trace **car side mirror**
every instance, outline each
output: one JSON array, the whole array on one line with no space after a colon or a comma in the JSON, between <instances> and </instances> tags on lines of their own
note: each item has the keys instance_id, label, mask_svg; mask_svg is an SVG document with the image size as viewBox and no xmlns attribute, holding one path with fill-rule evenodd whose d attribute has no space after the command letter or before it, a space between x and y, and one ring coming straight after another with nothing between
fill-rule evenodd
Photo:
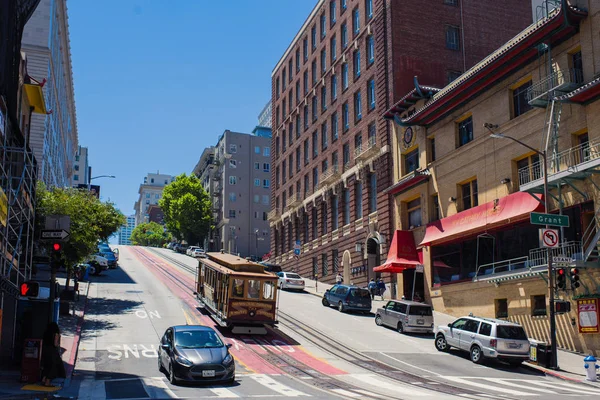
<instances>
[{"instance_id":1,"label":"car side mirror","mask_svg":"<svg viewBox=\"0 0 600 400\"><path fill-rule=\"evenodd\" d=\"M165 350L168 350L170 347L170 345L168 344L161 344L161 348Z\"/></svg>"},{"instance_id":2,"label":"car side mirror","mask_svg":"<svg viewBox=\"0 0 600 400\"><path fill-rule=\"evenodd\" d=\"M450 328L452 328L452 323L449 323L448 326Z\"/></svg>"},{"instance_id":3,"label":"car side mirror","mask_svg":"<svg viewBox=\"0 0 600 400\"><path fill-rule=\"evenodd\" d=\"M232 346L232 344L228 343L230 344L226 344L226 346L229 350Z\"/></svg>"},{"instance_id":4,"label":"car side mirror","mask_svg":"<svg viewBox=\"0 0 600 400\"><path fill-rule=\"evenodd\" d=\"M330 289L327 289L326 292L330 292Z\"/></svg>"}]
</instances>

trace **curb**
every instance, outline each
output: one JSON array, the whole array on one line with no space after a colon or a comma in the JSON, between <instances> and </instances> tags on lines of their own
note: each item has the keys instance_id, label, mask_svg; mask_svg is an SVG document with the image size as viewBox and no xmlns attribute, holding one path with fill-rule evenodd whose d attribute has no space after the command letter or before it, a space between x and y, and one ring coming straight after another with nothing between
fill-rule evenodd
<instances>
[{"instance_id":1,"label":"curb","mask_svg":"<svg viewBox=\"0 0 600 400\"><path fill-rule=\"evenodd\" d=\"M596 387L600 387L600 384L588 381L584 378L580 379L569 377L558 372L543 367L537 366L526 362L522 364L524 367L543 372L546 376L550 376L559 379L571 382L581 383Z\"/></svg>"},{"instance_id":2,"label":"curb","mask_svg":"<svg viewBox=\"0 0 600 400\"><path fill-rule=\"evenodd\" d=\"M89 296L89 291L92 283L90 280L87 285L86 293L86 297L82 313L78 321L76 330L73 341L69 363L66 373L67 376L64 382L63 389L68 388L71 383L72 377L75 367L75 361L77 357L78 350L79 344L81 337L81 332L85 314L86 313Z\"/></svg>"}]
</instances>

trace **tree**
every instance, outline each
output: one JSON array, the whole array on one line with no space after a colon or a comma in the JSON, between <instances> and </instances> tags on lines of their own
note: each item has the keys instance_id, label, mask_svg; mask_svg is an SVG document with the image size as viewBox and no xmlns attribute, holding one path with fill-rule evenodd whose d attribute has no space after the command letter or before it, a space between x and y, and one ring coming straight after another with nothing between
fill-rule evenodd
<instances>
[{"instance_id":1,"label":"tree","mask_svg":"<svg viewBox=\"0 0 600 400\"><path fill-rule=\"evenodd\" d=\"M167 230L172 233L175 238L182 239L191 244L201 243L208 234L211 228L212 220L212 204L208 195L204 189L199 179L194 175L189 175L183 174L176 177L176 179L164 188L162 199L158 202L164 214Z\"/></svg>"},{"instance_id":2,"label":"tree","mask_svg":"<svg viewBox=\"0 0 600 400\"><path fill-rule=\"evenodd\" d=\"M148 223L142 223L135 227L131 235L131 240L134 245L139 245L156 247L160 247L170 239L169 233L165 232L163 226L155 222Z\"/></svg>"}]
</instances>

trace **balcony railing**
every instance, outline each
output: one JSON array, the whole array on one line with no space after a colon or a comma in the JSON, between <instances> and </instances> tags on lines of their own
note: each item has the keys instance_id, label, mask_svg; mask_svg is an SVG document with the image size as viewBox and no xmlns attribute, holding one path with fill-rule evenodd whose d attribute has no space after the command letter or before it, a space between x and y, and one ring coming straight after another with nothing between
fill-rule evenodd
<instances>
[{"instance_id":1,"label":"balcony railing","mask_svg":"<svg viewBox=\"0 0 600 400\"><path fill-rule=\"evenodd\" d=\"M267 215L268 220L270 221L274 221L280 218L281 217L281 213L279 209L274 209L270 211L269 212Z\"/></svg>"},{"instance_id":2,"label":"balcony railing","mask_svg":"<svg viewBox=\"0 0 600 400\"><path fill-rule=\"evenodd\" d=\"M580 241L573 241L560 244L559 247L551 249L551 256L553 257L558 256L569 257L575 260L583 260L583 249ZM541 266L542 265L547 265L547 248L544 247L530 250L529 255L529 267Z\"/></svg>"},{"instance_id":3,"label":"balcony railing","mask_svg":"<svg viewBox=\"0 0 600 400\"><path fill-rule=\"evenodd\" d=\"M600 159L600 141L594 141L581 144L563 151L554 156L548 156L549 168L549 177L561 171L565 171L585 162ZM540 160L525 167L519 169L519 184L523 185L543 178L544 174L543 161Z\"/></svg>"},{"instance_id":4,"label":"balcony railing","mask_svg":"<svg viewBox=\"0 0 600 400\"><path fill-rule=\"evenodd\" d=\"M320 185L322 186L327 184L332 183L339 179L341 176L341 174L337 165L333 165L332 167L328 169L322 174L321 179Z\"/></svg>"},{"instance_id":5,"label":"balcony railing","mask_svg":"<svg viewBox=\"0 0 600 400\"><path fill-rule=\"evenodd\" d=\"M351 165L350 161L348 161L343 164L343 172L344 172L348 171L351 167Z\"/></svg>"},{"instance_id":6,"label":"balcony railing","mask_svg":"<svg viewBox=\"0 0 600 400\"><path fill-rule=\"evenodd\" d=\"M543 103L549 101L548 93L552 91L570 91L582 85L583 83L583 73L581 69L572 68L565 72L561 70L555 71L531 86L527 91L528 101L533 105L541 105L536 103L541 102Z\"/></svg>"},{"instance_id":7,"label":"balcony railing","mask_svg":"<svg viewBox=\"0 0 600 400\"><path fill-rule=\"evenodd\" d=\"M298 193L297 193L286 200L286 208L290 209L299 206L301 203L302 205L302 196Z\"/></svg>"},{"instance_id":8,"label":"balcony railing","mask_svg":"<svg viewBox=\"0 0 600 400\"><path fill-rule=\"evenodd\" d=\"M368 159L378 153L379 148L377 147L376 140L376 136L371 136L366 144L362 144L355 149L354 155L356 160L364 160Z\"/></svg>"},{"instance_id":9,"label":"balcony railing","mask_svg":"<svg viewBox=\"0 0 600 400\"><path fill-rule=\"evenodd\" d=\"M524 256L507 260L503 260L496 262L485 264L480 265L477 269L474 276L475 280L483 275L490 275L503 272L507 272L512 271L517 269L526 268L530 266L528 257Z\"/></svg>"}]
</instances>

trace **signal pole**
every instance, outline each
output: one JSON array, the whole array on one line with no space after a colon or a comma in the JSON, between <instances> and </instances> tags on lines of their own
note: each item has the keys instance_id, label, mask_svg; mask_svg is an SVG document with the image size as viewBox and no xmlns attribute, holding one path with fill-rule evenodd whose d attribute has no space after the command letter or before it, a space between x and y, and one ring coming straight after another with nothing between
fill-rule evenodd
<instances>
[{"instance_id":1,"label":"signal pole","mask_svg":"<svg viewBox=\"0 0 600 400\"><path fill-rule=\"evenodd\" d=\"M59 267L61 256L62 245L58 242L54 242L51 247L51 254L50 263L51 271L49 297L49 306L48 321L49 323L53 322L54 318L55 305L56 291L56 274Z\"/></svg>"}]
</instances>

